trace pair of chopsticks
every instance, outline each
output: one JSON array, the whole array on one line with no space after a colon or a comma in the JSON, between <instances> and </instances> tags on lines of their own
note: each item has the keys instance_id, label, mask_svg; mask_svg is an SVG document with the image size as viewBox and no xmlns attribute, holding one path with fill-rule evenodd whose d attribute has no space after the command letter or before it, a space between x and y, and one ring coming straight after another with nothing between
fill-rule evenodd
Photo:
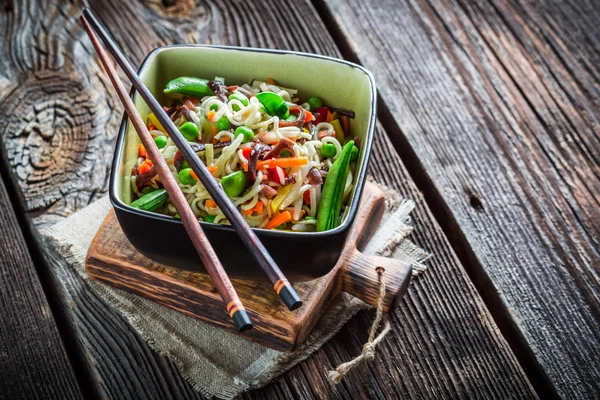
<instances>
[{"instance_id":1,"label":"pair of chopsticks","mask_svg":"<svg viewBox=\"0 0 600 400\"><path fill-rule=\"evenodd\" d=\"M302 306L302 301L261 242L221 187L214 179L206 167L155 98L144 84L120 50L96 18L88 9L84 9L81 20L117 93L157 172L160 179L168 193L180 216L186 230L226 307L227 312L233 320L237 330L241 332L252 328L252 323L230 280L173 175L167 165L141 117L137 111L100 42L99 37L152 111L207 190L224 214L259 265L267 275L277 293L291 311Z\"/></svg>"}]
</instances>

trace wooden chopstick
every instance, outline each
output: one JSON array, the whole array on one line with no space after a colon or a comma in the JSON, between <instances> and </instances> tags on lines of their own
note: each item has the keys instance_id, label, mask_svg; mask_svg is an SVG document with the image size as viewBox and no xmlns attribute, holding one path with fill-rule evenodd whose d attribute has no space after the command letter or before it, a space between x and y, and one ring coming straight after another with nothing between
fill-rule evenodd
<instances>
[{"instance_id":1,"label":"wooden chopstick","mask_svg":"<svg viewBox=\"0 0 600 400\"><path fill-rule=\"evenodd\" d=\"M297 309L302 305L302 301L261 242L219 184L214 179L204 164L197 155L155 98L142 81L124 55L89 9L84 9L83 15L94 28L114 58L131 81L133 86L143 98L177 147L181 151L195 173L237 233L244 244L268 277L277 293L290 310Z\"/></svg>"},{"instance_id":2,"label":"wooden chopstick","mask_svg":"<svg viewBox=\"0 0 600 400\"><path fill-rule=\"evenodd\" d=\"M217 290L226 306L226 310L234 322L237 331L241 332L252 328L252 323L229 278L219 260L217 255L201 227L197 219L148 130L122 83L107 55L84 15L81 20L119 97L153 164L157 171L161 182L167 191L170 199L177 209L185 228L194 246L206 268Z\"/></svg>"}]
</instances>

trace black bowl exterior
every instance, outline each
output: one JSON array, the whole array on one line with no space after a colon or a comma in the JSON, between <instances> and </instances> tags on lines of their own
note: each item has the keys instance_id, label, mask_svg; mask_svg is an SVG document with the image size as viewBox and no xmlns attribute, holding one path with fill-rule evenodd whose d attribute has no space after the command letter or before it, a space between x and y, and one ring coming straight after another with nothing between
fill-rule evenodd
<instances>
[{"instance_id":1,"label":"black bowl exterior","mask_svg":"<svg viewBox=\"0 0 600 400\"><path fill-rule=\"evenodd\" d=\"M149 258L161 263L195 272L207 273L187 234L183 224L172 221L152 218L115 206L115 212L120 225L128 239L136 249ZM293 240L283 235L273 235L264 230L255 230L256 234L289 280L295 282L315 279L325 275L334 267L340 255L348 235L349 229L337 232L326 240L319 240L310 235L298 235ZM203 229L229 276L255 280L267 280L266 275L256 263L233 229L215 224L202 224Z\"/></svg>"},{"instance_id":2,"label":"black bowl exterior","mask_svg":"<svg viewBox=\"0 0 600 400\"><path fill-rule=\"evenodd\" d=\"M287 51L244 48L245 51L292 54L325 59L345 64L363 71L371 82L371 107L372 111L367 131L360 152L364 152L363 163L358 172L353 201L345 221L335 229L323 232L303 233L285 231L254 229L257 235L287 278L293 282L312 280L323 276L330 272L337 263L358 210L366 178L376 118L376 91L372 74L362 67L346 61L318 55ZM118 170L120 172L125 143L127 118L125 113L118 135L112 167L109 188L110 199L121 227L128 239L135 248L147 257L163 264L195 272L207 273L189 238L181 221L169 216L135 209L121 201L117 194L118 186ZM199 222L215 250L228 274L233 277L255 280L267 280L266 275L256 263L231 226ZM154 54L161 49L173 47L213 47L225 49L239 49L234 47L199 45L173 45L158 48L149 53L137 72L140 73Z\"/></svg>"}]
</instances>

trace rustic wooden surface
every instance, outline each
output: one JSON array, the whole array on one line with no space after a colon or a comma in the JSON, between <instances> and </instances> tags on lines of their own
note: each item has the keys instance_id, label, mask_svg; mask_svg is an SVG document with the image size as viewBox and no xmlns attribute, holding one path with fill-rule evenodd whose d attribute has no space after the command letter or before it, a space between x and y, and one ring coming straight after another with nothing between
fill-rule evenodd
<instances>
[{"instance_id":1,"label":"rustic wooden surface","mask_svg":"<svg viewBox=\"0 0 600 400\"><path fill-rule=\"evenodd\" d=\"M53 399L80 398L81 396L76 378L61 341L57 327L38 277L20 226L20 222L14 212L1 175L0 176L0 301L1 305L0 344L0 399L32 399L36 398Z\"/></svg>"},{"instance_id":2,"label":"rustic wooden surface","mask_svg":"<svg viewBox=\"0 0 600 400\"><path fill-rule=\"evenodd\" d=\"M294 287L303 302L302 308L291 312L276 294L271 283L267 281L259 282L232 278L232 282L255 327L241 335L247 339L279 351L291 351L304 341L331 301L342 292L350 293L375 308L378 304L380 287L376 268L381 267L385 269L386 294L383 300L383 311L387 312L392 307L398 304L410 282L412 267L404 261L362 254L357 248L359 241L366 242L377 228L385 210L385 193L372 183L367 181L357 215L339 260L331 272L322 278L306 282L296 282ZM208 275L170 267L151 260L140 253L127 240L113 211L104 220L90 245L85 262L85 268L89 277L147 298L195 318L203 320L235 333L235 326L226 312L222 300Z\"/></svg>"},{"instance_id":3,"label":"rustic wooden surface","mask_svg":"<svg viewBox=\"0 0 600 400\"><path fill-rule=\"evenodd\" d=\"M397 134L392 138L429 201L434 205L438 217L466 265L509 337L515 348L522 349L523 360L541 373L561 397L599 398L600 392L600 170L600 88L599 69L600 7L594 1L424 0L387 1L327 0L323 10L334 35L344 42L345 55L359 60L374 73L386 108L384 126Z\"/></svg>"},{"instance_id":4,"label":"rustic wooden surface","mask_svg":"<svg viewBox=\"0 0 600 400\"><path fill-rule=\"evenodd\" d=\"M532 398L536 395L522 369L393 148L383 128L377 128L371 172L377 180L399 190L402 195L416 199L414 240L435 254L429 262L430 269L411 284L409 291L392 317L394 329L383 342L374 361L334 386L326 377L326 371L360 353L374 312L361 312L339 334L314 355L265 388L243 395L247 398L427 398L431 397ZM77 21L82 5L77 1L6 1L0 10L0 26L4 27L0 44L0 134L5 145L7 160L21 189L29 216L42 229L105 194L114 138L122 111ZM278 8L271 1L196 2L185 0L127 1L89 1L92 10L112 31L116 39L133 61L139 63L150 49L163 44L193 42L290 49L339 56L339 51L312 4L302 1ZM151 351L120 315L104 303L45 245L49 273L56 282L61 305L52 311L69 322L83 364L88 366L95 389L100 395L112 398L193 398L200 397L178 373L173 363Z\"/></svg>"}]
</instances>

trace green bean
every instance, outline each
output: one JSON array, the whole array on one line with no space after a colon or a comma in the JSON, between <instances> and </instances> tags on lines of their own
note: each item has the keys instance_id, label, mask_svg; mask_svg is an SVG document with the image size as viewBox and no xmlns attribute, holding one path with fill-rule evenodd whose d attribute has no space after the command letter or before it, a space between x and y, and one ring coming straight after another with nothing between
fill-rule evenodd
<instances>
[{"instance_id":1,"label":"green bean","mask_svg":"<svg viewBox=\"0 0 600 400\"><path fill-rule=\"evenodd\" d=\"M165 202L168 198L168 192L164 189L159 189L146 194L140 198L132 202L129 206L136 208L147 211L154 211L161 207Z\"/></svg>"},{"instance_id":2,"label":"green bean","mask_svg":"<svg viewBox=\"0 0 600 400\"><path fill-rule=\"evenodd\" d=\"M341 153L329 170L323 189L317 215L316 231L324 231L335 228L338 224L339 217L341 210L345 185L348 173L352 149L354 145L354 141L349 141L343 148Z\"/></svg>"}]
</instances>

